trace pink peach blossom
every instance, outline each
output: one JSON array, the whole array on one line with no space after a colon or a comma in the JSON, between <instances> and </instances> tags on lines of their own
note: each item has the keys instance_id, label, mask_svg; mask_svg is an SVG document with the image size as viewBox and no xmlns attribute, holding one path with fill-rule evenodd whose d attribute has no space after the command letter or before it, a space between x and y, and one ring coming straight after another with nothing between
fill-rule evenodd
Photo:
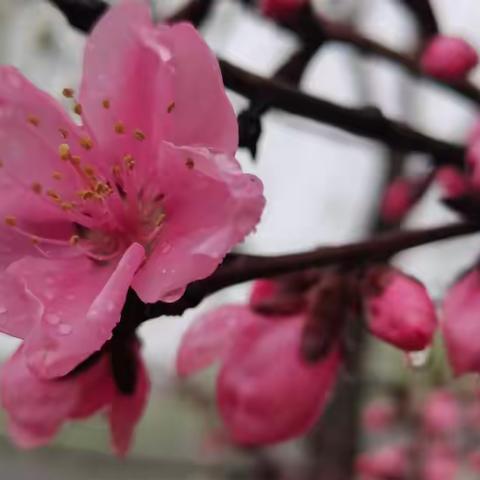
<instances>
[{"instance_id":1,"label":"pink peach blossom","mask_svg":"<svg viewBox=\"0 0 480 480\"><path fill-rule=\"evenodd\" d=\"M457 477L457 473L459 469L459 464L458 459L454 452L449 448L435 446L427 449L427 451L424 456L424 461L422 471L422 480L455 480Z\"/></svg>"},{"instance_id":2,"label":"pink peach blossom","mask_svg":"<svg viewBox=\"0 0 480 480\"><path fill-rule=\"evenodd\" d=\"M260 0L260 7L264 15L282 19L294 13L302 7L308 4L310 0Z\"/></svg>"},{"instance_id":3,"label":"pink peach blossom","mask_svg":"<svg viewBox=\"0 0 480 480\"><path fill-rule=\"evenodd\" d=\"M300 352L302 332L305 322L305 314L268 316L256 313L245 305L224 306L197 319L183 337L177 358L177 370L182 377L192 374L216 361L221 365L217 381L217 404L230 437L235 442L247 445L269 444L289 439L302 434L309 429L321 414L337 375L340 362L339 350L334 346L326 357L315 363L306 363ZM257 300L260 289L256 288L253 293ZM268 295L268 289L262 292ZM291 401L293 395L296 402Z\"/></svg>"},{"instance_id":4,"label":"pink peach blossom","mask_svg":"<svg viewBox=\"0 0 480 480\"><path fill-rule=\"evenodd\" d=\"M433 38L427 46L424 51L421 58L421 67L427 73L435 77L453 81L462 79L478 64L478 55L474 48L466 41L462 38L439 35Z\"/></svg>"},{"instance_id":5,"label":"pink peach blossom","mask_svg":"<svg viewBox=\"0 0 480 480\"><path fill-rule=\"evenodd\" d=\"M424 403L422 411L422 419L423 427L427 433L433 436L438 436L451 435L460 429L461 421L461 417L460 408L457 399L450 393L446 391L435 391L428 396Z\"/></svg>"},{"instance_id":6,"label":"pink peach blossom","mask_svg":"<svg viewBox=\"0 0 480 480\"><path fill-rule=\"evenodd\" d=\"M374 283L365 298L365 307L369 328L372 334L385 341L406 351L417 351L425 349L431 342L436 328L436 318L435 309L426 289L419 281L392 268L387 270L380 270L378 274L374 274L370 281Z\"/></svg>"},{"instance_id":7,"label":"pink peach blossom","mask_svg":"<svg viewBox=\"0 0 480 480\"><path fill-rule=\"evenodd\" d=\"M147 2L125 1L114 7L98 22L86 44L84 74L75 109L83 124L78 127L59 106L11 67L0 67L0 182L2 194L1 210L4 220L0 240L0 331L24 339L23 355L30 369L45 378L62 377L106 342L118 322L128 289L132 287L144 302L173 301L180 298L189 282L210 276L232 246L243 240L259 220L264 204L261 181L243 173L234 157L238 142L236 116L225 94L217 60L193 27L187 24L153 26ZM70 98L74 93L66 88L65 95Z\"/></svg>"},{"instance_id":8,"label":"pink peach blossom","mask_svg":"<svg viewBox=\"0 0 480 480\"><path fill-rule=\"evenodd\" d=\"M445 296L443 306L443 321L441 322L442 330L451 366L457 375L470 372L480 372L480 345L477 340L480 334L480 325L478 312L480 311L480 271L476 267L466 274L452 286Z\"/></svg>"},{"instance_id":9,"label":"pink peach blossom","mask_svg":"<svg viewBox=\"0 0 480 480\"><path fill-rule=\"evenodd\" d=\"M378 480L401 479L406 478L408 470L408 460L407 449L402 445L388 445L370 452L366 452L358 456L356 462L356 472L364 478L370 480Z\"/></svg>"},{"instance_id":10,"label":"pink peach blossom","mask_svg":"<svg viewBox=\"0 0 480 480\"><path fill-rule=\"evenodd\" d=\"M121 456L125 455L129 448L136 424L144 411L150 387L148 377L140 355L136 352L137 372L136 386L133 393L129 395L119 392L113 380L108 356L104 352L96 362L85 370L60 379L41 379L28 368L25 347L21 345L14 355L3 365L0 384L2 405L8 416L8 432L17 445L24 448L32 448L46 444L55 436L64 423L70 420L84 419L98 412L104 412L107 416L110 426L112 446L116 453Z\"/></svg>"}]
</instances>

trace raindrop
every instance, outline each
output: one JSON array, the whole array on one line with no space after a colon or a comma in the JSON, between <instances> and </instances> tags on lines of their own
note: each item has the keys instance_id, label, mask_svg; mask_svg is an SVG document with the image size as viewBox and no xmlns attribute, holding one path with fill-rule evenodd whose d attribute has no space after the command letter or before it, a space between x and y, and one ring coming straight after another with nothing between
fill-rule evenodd
<instances>
[{"instance_id":1,"label":"raindrop","mask_svg":"<svg viewBox=\"0 0 480 480\"><path fill-rule=\"evenodd\" d=\"M45 318L46 318L46 320L50 325L54 325L54 326L59 324L61 319L60 318L58 315L54 314L47 314Z\"/></svg>"},{"instance_id":2,"label":"raindrop","mask_svg":"<svg viewBox=\"0 0 480 480\"><path fill-rule=\"evenodd\" d=\"M62 323L58 326L58 330L59 334L63 335L67 335L71 333L73 329L73 328L70 324Z\"/></svg>"}]
</instances>

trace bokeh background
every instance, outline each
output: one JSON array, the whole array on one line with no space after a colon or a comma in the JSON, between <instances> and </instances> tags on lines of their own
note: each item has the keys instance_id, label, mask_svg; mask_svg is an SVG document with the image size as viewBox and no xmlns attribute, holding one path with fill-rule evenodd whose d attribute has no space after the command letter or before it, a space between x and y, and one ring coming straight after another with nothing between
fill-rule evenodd
<instances>
[{"instance_id":1,"label":"bokeh background","mask_svg":"<svg viewBox=\"0 0 480 480\"><path fill-rule=\"evenodd\" d=\"M173 369L175 352L181 334L198 312L220 303L242 301L248 293L248 285L243 285L219 293L181 318L156 319L143 326L140 332L154 387L147 412L138 427L135 445L129 458L120 462L109 453L107 428L100 418L67 426L51 446L34 452L22 452L11 446L2 425L0 435L0 478L7 479L168 479L251 478L251 466L264 455L292 470L305 459L304 441L291 442L264 452L241 451L222 443L219 420L213 405L213 371L186 383L176 382ZM321 244L339 244L364 237L375 212L389 154L380 144L355 137L333 128L272 110L263 118L263 131L255 164L245 150L237 154L246 170L254 172L263 179L268 203L262 224L240 249L266 254L294 252ZM404 72L388 63L362 56L345 46L328 42L318 53L310 64L302 81L302 89L346 105L377 104L388 116L408 122L420 130L444 139L464 141L477 114L470 103L429 83L411 79ZM85 38L68 26L60 13L45 0L0 0L0 63L14 65L40 87L59 99L63 87L77 87L81 76L82 54ZM297 48L296 40L269 21L243 8L234 0L220 0L202 30L206 40L218 54L243 67L267 77ZM352 24L365 34L401 51L412 52L417 47L418 35L408 11L397 0L315 0L316 7L334 19ZM430 386L449 379L449 373L439 352L407 360L392 349L371 340L368 345L367 369L372 388L367 391L366 396L384 395L385 388L416 389L420 395ZM477 257L480 250L480 237L475 235L411 250L396 257L395 262L425 282L434 298L439 298L450 282ZM432 0L444 33L462 35L480 49L480 2L476 0ZM453 220L454 216L438 203L439 192L433 187L407 220L408 226L426 226ZM0 359L6 359L17 345L15 340L0 335ZM427 159L413 154L408 160L408 169L419 172L426 168ZM160 12L166 15L185 2L178 0L158 0ZM231 99L238 112L248 104L240 97L231 93ZM480 81L480 72L474 72L473 79ZM461 478L478 478L465 473Z\"/></svg>"}]
</instances>

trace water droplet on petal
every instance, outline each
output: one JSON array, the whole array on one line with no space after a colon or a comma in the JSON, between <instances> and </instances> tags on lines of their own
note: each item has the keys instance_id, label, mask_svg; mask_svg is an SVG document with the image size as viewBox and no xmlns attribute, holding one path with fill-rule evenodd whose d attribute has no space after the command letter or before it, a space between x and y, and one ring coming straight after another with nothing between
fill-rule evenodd
<instances>
[{"instance_id":1,"label":"water droplet on petal","mask_svg":"<svg viewBox=\"0 0 480 480\"><path fill-rule=\"evenodd\" d=\"M407 362L410 367L415 369L419 369L424 367L428 361L430 357L431 349L427 348L421 351L413 352L409 352L406 354Z\"/></svg>"},{"instance_id":2,"label":"water droplet on petal","mask_svg":"<svg viewBox=\"0 0 480 480\"><path fill-rule=\"evenodd\" d=\"M0 306L0 315L3 314L7 313L8 309L6 307L2 306Z\"/></svg>"},{"instance_id":3,"label":"water droplet on petal","mask_svg":"<svg viewBox=\"0 0 480 480\"><path fill-rule=\"evenodd\" d=\"M70 324L65 323L61 323L58 327L58 330L59 334L64 335L68 335L72 332L73 328Z\"/></svg>"}]
</instances>

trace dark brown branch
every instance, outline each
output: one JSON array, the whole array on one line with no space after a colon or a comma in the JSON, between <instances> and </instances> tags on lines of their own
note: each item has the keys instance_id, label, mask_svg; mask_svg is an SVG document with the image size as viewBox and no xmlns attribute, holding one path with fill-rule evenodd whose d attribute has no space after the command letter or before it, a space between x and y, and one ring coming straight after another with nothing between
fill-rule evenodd
<instances>
[{"instance_id":1,"label":"dark brown branch","mask_svg":"<svg viewBox=\"0 0 480 480\"><path fill-rule=\"evenodd\" d=\"M480 105L480 91L473 83L466 81L453 82L436 78L423 72L414 58L387 47L359 33L349 26L327 20L312 13L311 8L304 8L296 15L290 17L288 21L278 22L280 26L296 34L303 42L308 44L328 41L344 43L356 49L365 54L381 57L398 65L415 77L425 79L459 94ZM425 0L405 0L405 3L419 4L425 4Z\"/></svg>"},{"instance_id":2,"label":"dark brown branch","mask_svg":"<svg viewBox=\"0 0 480 480\"><path fill-rule=\"evenodd\" d=\"M220 60L225 86L249 98L258 98L267 97L273 107L307 118L329 124L357 135L377 140L392 148L406 152L415 151L430 154L434 157L437 164L454 164L462 167L465 150L463 146L436 139L416 131L404 124L388 119L377 108L348 108L301 92L281 82L264 78L246 71L223 60Z\"/></svg>"},{"instance_id":3,"label":"dark brown branch","mask_svg":"<svg viewBox=\"0 0 480 480\"><path fill-rule=\"evenodd\" d=\"M422 33L422 36L424 41L433 36L439 33L439 27L433 10L429 0L401 0L406 7L410 10L417 19L418 25Z\"/></svg>"},{"instance_id":4,"label":"dark brown branch","mask_svg":"<svg viewBox=\"0 0 480 480\"><path fill-rule=\"evenodd\" d=\"M160 302L152 305L148 305L144 319L157 317L163 315L180 315L187 309L197 306L205 297L229 286L259 278L267 278L315 267L324 267L334 265L355 266L377 261L382 261L399 252L407 249L437 241L473 233L480 230L478 224L463 222L449 225L426 229L381 234L369 240L340 246L325 247L302 253L271 257L247 255L237 255L217 270L211 277L191 284L182 298L177 302L168 304Z\"/></svg>"}]
</instances>

